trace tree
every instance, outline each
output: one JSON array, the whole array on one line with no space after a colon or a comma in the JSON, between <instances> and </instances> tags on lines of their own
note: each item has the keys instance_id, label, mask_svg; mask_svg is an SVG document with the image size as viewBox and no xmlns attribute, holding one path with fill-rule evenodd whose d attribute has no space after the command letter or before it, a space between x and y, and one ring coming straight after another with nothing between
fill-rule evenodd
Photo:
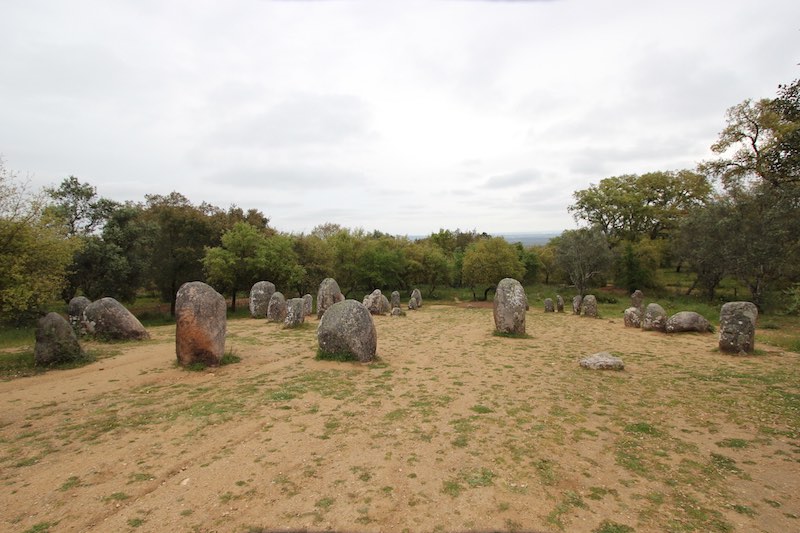
<instances>
[{"instance_id":1,"label":"tree","mask_svg":"<svg viewBox=\"0 0 800 533\"><path fill-rule=\"evenodd\" d=\"M598 278L609 270L612 260L612 256L605 237L598 229L589 229L584 228L576 230L568 230L563 232L558 239L556 247L556 261L582 296L586 294L591 281Z\"/></svg>"},{"instance_id":2,"label":"tree","mask_svg":"<svg viewBox=\"0 0 800 533\"><path fill-rule=\"evenodd\" d=\"M437 285L449 283L452 270L452 266L444 252L439 246L430 241L419 241L409 245L406 249L408 285L412 286L422 284L428 285L428 296L433 296Z\"/></svg>"},{"instance_id":3,"label":"tree","mask_svg":"<svg viewBox=\"0 0 800 533\"><path fill-rule=\"evenodd\" d=\"M551 242L546 245L540 246L534 246L533 248L539 260L541 271L544 276L544 283L549 284L552 278L556 275L558 268L556 260L556 248L551 238Z\"/></svg>"},{"instance_id":4,"label":"tree","mask_svg":"<svg viewBox=\"0 0 800 533\"><path fill-rule=\"evenodd\" d=\"M220 237L212 220L200 209L192 205L186 197L174 191L167 196L155 195L146 195L146 206L143 217L150 227L150 241L147 253L148 277L159 291L164 301L170 302L170 314L175 315L175 299L178 288L185 282L203 279L202 260L205 254L205 248L218 246Z\"/></svg>"},{"instance_id":5,"label":"tree","mask_svg":"<svg viewBox=\"0 0 800 533\"><path fill-rule=\"evenodd\" d=\"M245 222L238 222L221 236L221 246L206 248L203 260L203 265L209 284L225 291L229 289L231 296L231 310L236 312L236 294L242 289L250 286L257 281L266 259L266 236L253 226Z\"/></svg>"},{"instance_id":6,"label":"tree","mask_svg":"<svg viewBox=\"0 0 800 533\"><path fill-rule=\"evenodd\" d=\"M477 285L489 286L484 291L484 300L488 299L488 292L494 289L500 280L507 277L519 280L525 275L524 267L514 246L509 244L501 237L488 237L479 239L468 247L465 253L463 261L463 280L465 284L472 288L473 299L477 299L475 289Z\"/></svg>"},{"instance_id":7,"label":"tree","mask_svg":"<svg viewBox=\"0 0 800 533\"><path fill-rule=\"evenodd\" d=\"M323 279L334 276L334 258L331 244L327 241L314 234L306 235L302 234L292 238L293 247L298 259L299 264L303 265L304 275L298 280L296 288L299 294L313 293Z\"/></svg>"},{"instance_id":8,"label":"tree","mask_svg":"<svg viewBox=\"0 0 800 533\"><path fill-rule=\"evenodd\" d=\"M387 289L402 286L404 283L406 267L406 259L402 248L406 244L398 239L383 235L365 239L361 249L356 263L358 283L369 289Z\"/></svg>"},{"instance_id":9,"label":"tree","mask_svg":"<svg viewBox=\"0 0 800 533\"><path fill-rule=\"evenodd\" d=\"M668 238L677 227L681 218L691 209L704 203L711 193L710 184L704 175L687 170L654 172L640 175L626 175L602 179L599 184L574 193L575 203L568 208L577 220L584 220L591 226L599 229L613 245L621 241L634 242L642 238L657 239Z\"/></svg>"},{"instance_id":10,"label":"tree","mask_svg":"<svg viewBox=\"0 0 800 533\"><path fill-rule=\"evenodd\" d=\"M350 230L345 228L339 230L335 233L328 235L326 239L331 245L333 253L334 276L342 291L344 296L348 296L350 292L356 288L362 280L359 276L359 263L367 240L362 229Z\"/></svg>"},{"instance_id":11,"label":"tree","mask_svg":"<svg viewBox=\"0 0 800 533\"><path fill-rule=\"evenodd\" d=\"M6 168L4 160L0 159L0 320L12 319L18 323L34 315L55 298L65 283L67 269L77 242L66 234L61 226L57 224L46 214L44 198L29 193L26 184L19 181L17 175Z\"/></svg>"},{"instance_id":12,"label":"tree","mask_svg":"<svg viewBox=\"0 0 800 533\"><path fill-rule=\"evenodd\" d=\"M96 188L88 183L81 183L77 177L71 175L63 180L58 188L47 188L46 192L54 202L50 209L55 216L62 220L66 226L68 235L89 235L102 227L110 214L116 207L116 203L110 200L97 197Z\"/></svg>"},{"instance_id":13,"label":"tree","mask_svg":"<svg viewBox=\"0 0 800 533\"><path fill-rule=\"evenodd\" d=\"M625 287L630 294L637 289L657 287L657 270L661 262L661 251L657 242L649 239L644 239L636 242L626 241L619 244L616 251L614 274L615 284L619 287Z\"/></svg>"}]
</instances>

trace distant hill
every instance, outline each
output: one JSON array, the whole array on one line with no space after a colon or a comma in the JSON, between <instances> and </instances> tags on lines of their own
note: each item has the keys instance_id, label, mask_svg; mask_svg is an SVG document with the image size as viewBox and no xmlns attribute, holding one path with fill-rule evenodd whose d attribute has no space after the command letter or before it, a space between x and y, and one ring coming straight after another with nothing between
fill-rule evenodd
<instances>
[{"instance_id":1,"label":"distant hill","mask_svg":"<svg viewBox=\"0 0 800 533\"><path fill-rule=\"evenodd\" d=\"M505 234L498 234L494 236L500 236L510 243L515 243L520 242L523 246L542 245L547 244L549 240L561 234L559 233L507 233Z\"/></svg>"}]
</instances>

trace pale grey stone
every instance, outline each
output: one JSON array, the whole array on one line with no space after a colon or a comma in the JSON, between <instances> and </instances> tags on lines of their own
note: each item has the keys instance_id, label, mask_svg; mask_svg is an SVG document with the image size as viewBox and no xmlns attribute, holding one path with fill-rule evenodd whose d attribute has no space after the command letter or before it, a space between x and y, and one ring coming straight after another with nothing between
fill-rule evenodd
<instances>
[{"instance_id":1,"label":"pale grey stone","mask_svg":"<svg viewBox=\"0 0 800 533\"><path fill-rule=\"evenodd\" d=\"M526 334L526 312L527 298L522 286L517 280L510 278L505 278L498 283L494 299L493 308L493 313L496 330L503 333Z\"/></svg>"},{"instance_id":2,"label":"pale grey stone","mask_svg":"<svg viewBox=\"0 0 800 533\"><path fill-rule=\"evenodd\" d=\"M639 308L635 307L628 307L624 312L624 327L641 328L642 326L642 312Z\"/></svg>"},{"instance_id":3,"label":"pale grey stone","mask_svg":"<svg viewBox=\"0 0 800 533\"><path fill-rule=\"evenodd\" d=\"M301 326L304 322L306 314L305 309L306 307L304 298L290 298L286 303L286 315L284 321L284 328L295 328Z\"/></svg>"},{"instance_id":4,"label":"pale grey stone","mask_svg":"<svg viewBox=\"0 0 800 533\"><path fill-rule=\"evenodd\" d=\"M317 335L320 351L327 354L344 353L350 354L362 362L369 362L375 357L377 346L377 334L371 314L363 304L353 300L345 300L330 306L323 315L318 327Z\"/></svg>"},{"instance_id":5,"label":"pale grey stone","mask_svg":"<svg viewBox=\"0 0 800 533\"><path fill-rule=\"evenodd\" d=\"M710 323L704 316L692 311L682 311L675 314L668 319L665 326L665 331L668 333L695 332L706 332L710 331Z\"/></svg>"},{"instance_id":6,"label":"pale grey stone","mask_svg":"<svg viewBox=\"0 0 800 533\"><path fill-rule=\"evenodd\" d=\"M253 285L250 292L249 305L249 309L251 317L256 318L266 318L269 302L276 289L275 285L268 281L259 281Z\"/></svg>"},{"instance_id":7,"label":"pale grey stone","mask_svg":"<svg viewBox=\"0 0 800 533\"><path fill-rule=\"evenodd\" d=\"M287 305L285 297L280 291L275 291L271 297L268 305L266 317L269 322L282 322L285 320L287 313Z\"/></svg>"},{"instance_id":8,"label":"pale grey stone","mask_svg":"<svg viewBox=\"0 0 800 533\"><path fill-rule=\"evenodd\" d=\"M666 330L667 315L663 307L656 303L651 303L647 305L642 322L642 329L646 331L658 331L665 332Z\"/></svg>"},{"instance_id":9,"label":"pale grey stone","mask_svg":"<svg viewBox=\"0 0 800 533\"><path fill-rule=\"evenodd\" d=\"M84 354L79 344L75 331L68 321L59 314L54 312L50 312L38 321L35 336L34 360L37 367L70 362L80 359Z\"/></svg>"},{"instance_id":10,"label":"pale grey stone","mask_svg":"<svg viewBox=\"0 0 800 533\"><path fill-rule=\"evenodd\" d=\"M82 326L87 334L106 340L147 340L150 336L139 320L114 298L106 297L92 303L85 308L83 315Z\"/></svg>"},{"instance_id":11,"label":"pale grey stone","mask_svg":"<svg viewBox=\"0 0 800 533\"><path fill-rule=\"evenodd\" d=\"M548 313L549 312L555 312L555 308L553 300L550 298L546 298L544 301L544 312Z\"/></svg>"},{"instance_id":12,"label":"pale grey stone","mask_svg":"<svg viewBox=\"0 0 800 533\"><path fill-rule=\"evenodd\" d=\"M586 295L583 299L582 305L583 307L583 316L587 317L596 318L598 317L597 301L595 295Z\"/></svg>"},{"instance_id":13,"label":"pale grey stone","mask_svg":"<svg viewBox=\"0 0 800 533\"><path fill-rule=\"evenodd\" d=\"M581 367L596 370L624 370L624 363L622 359L614 356L607 352L600 352L585 358L581 359L579 363Z\"/></svg>"},{"instance_id":14,"label":"pale grey stone","mask_svg":"<svg viewBox=\"0 0 800 533\"><path fill-rule=\"evenodd\" d=\"M758 314L758 308L751 302L738 301L740 302L729 302L723 305L720 314L719 348L723 353L742 354L752 353L754 349L755 332Z\"/></svg>"},{"instance_id":15,"label":"pale grey stone","mask_svg":"<svg viewBox=\"0 0 800 533\"><path fill-rule=\"evenodd\" d=\"M331 278L325 278L320 284L317 297L317 317L321 318L329 307L336 303L344 300L344 297L335 279Z\"/></svg>"}]
</instances>

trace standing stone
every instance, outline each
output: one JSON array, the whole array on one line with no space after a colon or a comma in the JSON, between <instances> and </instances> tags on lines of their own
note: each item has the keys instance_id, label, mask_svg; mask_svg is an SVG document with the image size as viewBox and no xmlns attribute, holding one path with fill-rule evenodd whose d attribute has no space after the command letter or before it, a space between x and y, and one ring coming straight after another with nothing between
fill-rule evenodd
<instances>
[{"instance_id":1,"label":"standing stone","mask_svg":"<svg viewBox=\"0 0 800 533\"><path fill-rule=\"evenodd\" d=\"M306 316L310 316L313 312L313 298L311 294L306 294L303 296L304 306L304 312Z\"/></svg>"},{"instance_id":2,"label":"standing stone","mask_svg":"<svg viewBox=\"0 0 800 533\"><path fill-rule=\"evenodd\" d=\"M555 312L554 301L550 298L546 298L544 301L544 312Z\"/></svg>"},{"instance_id":3,"label":"standing stone","mask_svg":"<svg viewBox=\"0 0 800 533\"><path fill-rule=\"evenodd\" d=\"M88 334L104 340L145 340L151 338L139 320L114 298L106 297L92 303L84 309L82 326Z\"/></svg>"},{"instance_id":4,"label":"standing stone","mask_svg":"<svg viewBox=\"0 0 800 533\"><path fill-rule=\"evenodd\" d=\"M624 323L625 327L640 328L642 327L642 312L639 308L635 307L628 307L624 312Z\"/></svg>"},{"instance_id":5,"label":"standing stone","mask_svg":"<svg viewBox=\"0 0 800 533\"><path fill-rule=\"evenodd\" d=\"M259 281L253 285L250 292L249 307L251 317L256 318L265 318L267 313L269 302L276 289L275 285L268 281Z\"/></svg>"},{"instance_id":6,"label":"standing stone","mask_svg":"<svg viewBox=\"0 0 800 533\"><path fill-rule=\"evenodd\" d=\"M644 314L644 296L641 290L637 289L631 295L631 307L634 307L640 309L640 314Z\"/></svg>"},{"instance_id":7,"label":"standing stone","mask_svg":"<svg viewBox=\"0 0 800 533\"><path fill-rule=\"evenodd\" d=\"M390 313L390 312L392 308L390 303L386 296L382 294L381 297L381 314L385 314Z\"/></svg>"},{"instance_id":8,"label":"standing stone","mask_svg":"<svg viewBox=\"0 0 800 533\"><path fill-rule=\"evenodd\" d=\"M665 330L668 333L693 332L700 332L702 333L710 331L710 323L704 316L692 311L683 311L675 314L666 321Z\"/></svg>"},{"instance_id":9,"label":"standing stone","mask_svg":"<svg viewBox=\"0 0 800 533\"><path fill-rule=\"evenodd\" d=\"M317 332L319 346L321 354L335 354L344 353L349 354L362 362L369 362L374 358L377 346L377 334L371 314L364 305L354 300L345 300L331 305L327 310L320 321Z\"/></svg>"},{"instance_id":10,"label":"standing stone","mask_svg":"<svg viewBox=\"0 0 800 533\"><path fill-rule=\"evenodd\" d=\"M583 299L583 315L586 317L597 318L598 316L597 301L595 295L586 295Z\"/></svg>"},{"instance_id":11,"label":"standing stone","mask_svg":"<svg viewBox=\"0 0 800 533\"><path fill-rule=\"evenodd\" d=\"M336 303L344 300L344 297L335 279L331 278L325 278L320 284L317 297L317 317L321 318L329 307Z\"/></svg>"},{"instance_id":12,"label":"standing stone","mask_svg":"<svg viewBox=\"0 0 800 533\"><path fill-rule=\"evenodd\" d=\"M642 329L646 331L657 331L666 332L666 326L667 316L665 310L658 303L651 303L647 305L642 322Z\"/></svg>"},{"instance_id":13,"label":"standing stone","mask_svg":"<svg viewBox=\"0 0 800 533\"><path fill-rule=\"evenodd\" d=\"M287 304L284 296L281 292L277 291L271 297L268 305L266 317L269 322L282 322L286 319L287 311Z\"/></svg>"},{"instance_id":14,"label":"standing stone","mask_svg":"<svg viewBox=\"0 0 800 533\"><path fill-rule=\"evenodd\" d=\"M284 328L295 328L301 326L304 322L306 313L305 312L305 302L303 298L291 298L286 303L286 316L284 320Z\"/></svg>"},{"instance_id":15,"label":"standing stone","mask_svg":"<svg viewBox=\"0 0 800 533\"><path fill-rule=\"evenodd\" d=\"M723 305L720 314L720 322L719 347L722 352L735 354L752 353L754 349L754 341L758 310L754 303L740 301L738 302L729 302Z\"/></svg>"},{"instance_id":16,"label":"standing stone","mask_svg":"<svg viewBox=\"0 0 800 533\"><path fill-rule=\"evenodd\" d=\"M415 299L417 302L417 308L421 308L423 304L422 299L421 293L418 288L414 288L411 294L411 297Z\"/></svg>"},{"instance_id":17,"label":"standing stone","mask_svg":"<svg viewBox=\"0 0 800 533\"><path fill-rule=\"evenodd\" d=\"M572 300L572 304L573 314L577 315L581 315L582 305L583 299L581 295L575 295Z\"/></svg>"},{"instance_id":18,"label":"standing stone","mask_svg":"<svg viewBox=\"0 0 800 533\"><path fill-rule=\"evenodd\" d=\"M391 305L392 309L396 308L400 308L400 293L397 291L393 291L391 294Z\"/></svg>"},{"instance_id":19,"label":"standing stone","mask_svg":"<svg viewBox=\"0 0 800 533\"><path fill-rule=\"evenodd\" d=\"M416 299L412 297L411 297L408 304L408 309L411 310L417 310L418 308L418 304Z\"/></svg>"},{"instance_id":20,"label":"standing stone","mask_svg":"<svg viewBox=\"0 0 800 533\"><path fill-rule=\"evenodd\" d=\"M524 335L526 332L526 306L527 300L526 295L522 286L517 280L510 278L505 278L498 283L493 304L493 311L495 326L496 330L502 333L508 333Z\"/></svg>"},{"instance_id":21,"label":"standing stone","mask_svg":"<svg viewBox=\"0 0 800 533\"><path fill-rule=\"evenodd\" d=\"M561 295L557 295L556 298L556 310L559 314L564 312L564 305L565 303L563 298Z\"/></svg>"},{"instance_id":22,"label":"standing stone","mask_svg":"<svg viewBox=\"0 0 800 533\"><path fill-rule=\"evenodd\" d=\"M36 366L44 366L74 361L80 359L83 354L75 332L70 323L57 313L51 312L38 321L35 333L35 340L34 358Z\"/></svg>"},{"instance_id":23,"label":"standing stone","mask_svg":"<svg viewBox=\"0 0 800 533\"><path fill-rule=\"evenodd\" d=\"M226 303L224 297L207 284L200 282L190 282L182 285L176 294L176 352L178 363L183 366L200 363L210 366L217 366L224 355L226 327Z\"/></svg>"},{"instance_id":24,"label":"standing stone","mask_svg":"<svg viewBox=\"0 0 800 533\"><path fill-rule=\"evenodd\" d=\"M365 296L362 303L369 311L372 315L378 315L382 314L382 310L383 306L381 297L383 296L379 289L375 289L373 292Z\"/></svg>"},{"instance_id":25,"label":"standing stone","mask_svg":"<svg viewBox=\"0 0 800 533\"><path fill-rule=\"evenodd\" d=\"M90 300L84 296L78 296L71 299L68 305L68 320L73 329L79 334L84 334L82 326L83 311L91 304Z\"/></svg>"},{"instance_id":26,"label":"standing stone","mask_svg":"<svg viewBox=\"0 0 800 533\"><path fill-rule=\"evenodd\" d=\"M401 316L405 316L406 315L404 311L399 307L394 307L396 308L392 308L390 315L393 317Z\"/></svg>"}]
</instances>

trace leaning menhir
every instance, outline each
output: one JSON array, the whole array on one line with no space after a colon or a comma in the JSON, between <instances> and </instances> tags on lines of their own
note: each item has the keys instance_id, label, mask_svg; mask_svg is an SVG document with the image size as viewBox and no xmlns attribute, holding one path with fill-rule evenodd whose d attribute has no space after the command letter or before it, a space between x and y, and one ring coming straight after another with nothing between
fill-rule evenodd
<instances>
[{"instance_id":1,"label":"leaning menhir","mask_svg":"<svg viewBox=\"0 0 800 533\"><path fill-rule=\"evenodd\" d=\"M317 297L317 317L321 318L329 307L336 303L344 300L345 299L335 279L331 278L325 278L320 284Z\"/></svg>"},{"instance_id":2,"label":"leaning menhir","mask_svg":"<svg viewBox=\"0 0 800 533\"><path fill-rule=\"evenodd\" d=\"M415 299L417 304L417 308L421 308L423 304L422 299L421 293L419 289L416 288L412 290L411 297Z\"/></svg>"},{"instance_id":3,"label":"leaning menhir","mask_svg":"<svg viewBox=\"0 0 800 533\"><path fill-rule=\"evenodd\" d=\"M267 313L269 302L276 289L275 285L268 281L259 281L253 285L250 292L249 307L251 317L256 318L265 318Z\"/></svg>"},{"instance_id":4,"label":"leaning menhir","mask_svg":"<svg viewBox=\"0 0 800 533\"><path fill-rule=\"evenodd\" d=\"M139 320L115 299L107 297L96 301L87 306L83 313L82 326L86 333L105 340L145 340L151 338Z\"/></svg>"},{"instance_id":5,"label":"leaning menhir","mask_svg":"<svg viewBox=\"0 0 800 533\"><path fill-rule=\"evenodd\" d=\"M371 314L376 315L380 315L384 313L383 296L380 289L376 289L370 294L365 296L362 303L368 309Z\"/></svg>"},{"instance_id":6,"label":"leaning menhir","mask_svg":"<svg viewBox=\"0 0 800 533\"><path fill-rule=\"evenodd\" d=\"M522 334L526 334L526 310L527 300L526 295L522 286L517 280L510 278L505 278L498 283L494 299L493 308L493 313L496 330L502 333Z\"/></svg>"},{"instance_id":7,"label":"leaning menhir","mask_svg":"<svg viewBox=\"0 0 800 533\"><path fill-rule=\"evenodd\" d=\"M631 307L627 308L624 312L624 327L642 328L642 311L637 307Z\"/></svg>"},{"instance_id":8,"label":"leaning menhir","mask_svg":"<svg viewBox=\"0 0 800 533\"><path fill-rule=\"evenodd\" d=\"M344 300L330 306L320 320L317 332L317 337L321 356L337 354L348 354L362 362L369 362L375 357L377 346L377 334L371 314L363 304L354 300Z\"/></svg>"},{"instance_id":9,"label":"leaning menhir","mask_svg":"<svg viewBox=\"0 0 800 533\"><path fill-rule=\"evenodd\" d=\"M189 282L181 286L176 295L176 353L179 364L183 366L200 363L212 366L218 365L224 354L226 327L226 303L224 297L207 284L200 282Z\"/></svg>"},{"instance_id":10,"label":"leaning menhir","mask_svg":"<svg viewBox=\"0 0 800 533\"><path fill-rule=\"evenodd\" d=\"M754 349L754 338L758 312L757 306L750 302L728 302L721 307L720 318L719 348L723 352L736 354L745 353L752 353Z\"/></svg>"}]
</instances>

